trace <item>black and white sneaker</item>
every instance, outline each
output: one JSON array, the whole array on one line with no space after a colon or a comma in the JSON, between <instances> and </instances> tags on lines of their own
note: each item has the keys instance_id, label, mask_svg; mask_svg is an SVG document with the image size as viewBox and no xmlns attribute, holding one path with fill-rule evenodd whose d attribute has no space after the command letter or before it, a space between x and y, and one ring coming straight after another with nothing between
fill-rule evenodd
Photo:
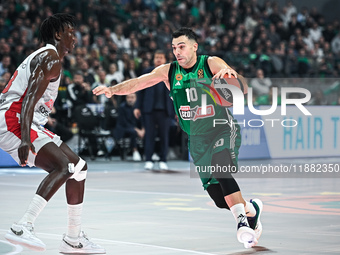
<instances>
[{"instance_id":1,"label":"black and white sneaker","mask_svg":"<svg viewBox=\"0 0 340 255\"><path fill-rule=\"evenodd\" d=\"M46 245L39 239L35 236L34 230L34 226L31 222L26 222L22 224L18 224L14 223L5 235L5 238L10 242L17 245L21 245L35 251L43 251L46 249Z\"/></svg>"},{"instance_id":2,"label":"black and white sneaker","mask_svg":"<svg viewBox=\"0 0 340 255\"><path fill-rule=\"evenodd\" d=\"M91 242L84 232L82 231L77 239L74 239L70 238L64 234L61 244L59 248L59 249L61 253L70 254L106 254L106 250L99 245L95 244L96 243Z\"/></svg>"}]
</instances>

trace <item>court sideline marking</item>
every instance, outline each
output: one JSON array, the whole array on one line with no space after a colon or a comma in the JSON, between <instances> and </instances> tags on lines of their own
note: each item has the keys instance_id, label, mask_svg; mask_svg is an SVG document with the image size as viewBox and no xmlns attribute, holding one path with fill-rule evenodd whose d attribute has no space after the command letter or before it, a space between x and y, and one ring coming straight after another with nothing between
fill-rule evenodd
<instances>
[{"instance_id":1,"label":"court sideline marking","mask_svg":"<svg viewBox=\"0 0 340 255\"><path fill-rule=\"evenodd\" d=\"M15 248L15 250L5 254L3 255L10 255L21 254L19 253L23 251L23 250L22 246L18 245L11 244L10 242L6 241L0 240L0 242L5 244L8 245L9 245ZM7 232L7 231L8 230L4 231Z\"/></svg>"},{"instance_id":2,"label":"court sideline marking","mask_svg":"<svg viewBox=\"0 0 340 255\"><path fill-rule=\"evenodd\" d=\"M156 245L139 243L123 241L112 240L104 239L92 238L92 240L107 243L119 244L128 245L138 246L152 248L181 252L204 255L216 255L216 254L197 251L189 250L182 249ZM60 236L61 235L44 233L41 232L36 234L43 236L48 236L53 237L50 239L56 240L60 240ZM5 255L13 255L18 254L22 251L22 247L21 250L15 251L17 253L11 253ZM4 229L0 229L1 232L6 232L8 231ZM7 243L11 243L4 241L0 240L0 242Z\"/></svg>"},{"instance_id":3,"label":"court sideline marking","mask_svg":"<svg viewBox=\"0 0 340 255\"><path fill-rule=\"evenodd\" d=\"M194 194L174 193L159 192L143 191L136 191L122 190L104 189L90 188L86 188L86 191L103 192L121 193L138 194L160 195L164 195L179 196L192 197L197 195ZM23 184L11 183L6 183L0 182L0 185L5 186L27 187L30 188L36 188L36 185ZM198 194L197 194L198 196L200 195Z\"/></svg>"}]
</instances>

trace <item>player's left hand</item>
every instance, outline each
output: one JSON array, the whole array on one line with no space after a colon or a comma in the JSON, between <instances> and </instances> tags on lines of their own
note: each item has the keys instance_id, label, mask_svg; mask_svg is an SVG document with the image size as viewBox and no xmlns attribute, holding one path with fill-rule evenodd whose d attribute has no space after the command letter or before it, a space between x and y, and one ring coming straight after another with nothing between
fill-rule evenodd
<instances>
[{"instance_id":1,"label":"player's left hand","mask_svg":"<svg viewBox=\"0 0 340 255\"><path fill-rule=\"evenodd\" d=\"M102 94L106 94L104 95L108 98L110 98L114 95L113 94L110 89L111 88L102 85L97 87L92 90L93 94L97 96Z\"/></svg>"},{"instance_id":2,"label":"player's left hand","mask_svg":"<svg viewBox=\"0 0 340 255\"><path fill-rule=\"evenodd\" d=\"M236 79L237 77L237 73L234 69L230 68L224 68L222 69L213 76L212 79L220 79L224 77L226 76L224 75L228 75L228 78L231 78L233 75Z\"/></svg>"},{"instance_id":3,"label":"player's left hand","mask_svg":"<svg viewBox=\"0 0 340 255\"><path fill-rule=\"evenodd\" d=\"M22 167L27 165L29 152L30 151L35 155L36 155L35 148L33 144L31 143L26 143L22 141L20 145L19 146L18 151L18 155L20 162L20 164Z\"/></svg>"}]
</instances>

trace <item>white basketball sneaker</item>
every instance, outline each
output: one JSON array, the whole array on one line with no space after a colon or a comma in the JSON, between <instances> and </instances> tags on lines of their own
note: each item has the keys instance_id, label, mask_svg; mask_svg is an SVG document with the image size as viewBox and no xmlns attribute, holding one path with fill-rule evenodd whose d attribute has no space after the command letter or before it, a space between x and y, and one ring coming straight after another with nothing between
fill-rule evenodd
<instances>
[{"instance_id":1,"label":"white basketball sneaker","mask_svg":"<svg viewBox=\"0 0 340 255\"><path fill-rule=\"evenodd\" d=\"M82 231L77 239L70 238L64 234L62 241L60 245L59 249L61 253L70 254L106 254L106 250L99 245L95 244L96 243L91 242L84 232Z\"/></svg>"},{"instance_id":2,"label":"white basketball sneaker","mask_svg":"<svg viewBox=\"0 0 340 255\"><path fill-rule=\"evenodd\" d=\"M250 228L247 222L247 217L241 214L240 214L239 218L239 222L237 226L237 238L240 243L243 243L245 248L250 248L254 246L258 243L255 232L252 228Z\"/></svg>"},{"instance_id":3,"label":"white basketball sneaker","mask_svg":"<svg viewBox=\"0 0 340 255\"><path fill-rule=\"evenodd\" d=\"M21 245L26 247L32 250L39 251L43 251L46 249L46 245L39 239L35 236L34 230L34 226L31 222L26 222L22 224L18 224L14 223L11 227L9 231L5 234L5 238L10 242L17 245Z\"/></svg>"},{"instance_id":4,"label":"white basketball sneaker","mask_svg":"<svg viewBox=\"0 0 340 255\"><path fill-rule=\"evenodd\" d=\"M256 238L258 241L262 233L262 225L260 221L260 217L263 210L263 204L261 200L259 199L251 199L250 201L253 205L256 211L256 215L253 217L247 217L249 225L255 232L256 236Z\"/></svg>"}]
</instances>

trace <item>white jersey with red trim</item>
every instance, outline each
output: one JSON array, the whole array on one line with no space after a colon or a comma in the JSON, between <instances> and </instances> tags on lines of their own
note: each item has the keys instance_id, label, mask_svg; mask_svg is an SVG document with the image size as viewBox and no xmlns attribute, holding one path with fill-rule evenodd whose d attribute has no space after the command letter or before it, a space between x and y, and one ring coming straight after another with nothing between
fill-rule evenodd
<instances>
[{"instance_id":1,"label":"white jersey with red trim","mask_svg":"<svg viewBox=\"0 0 340 255\"><path fill-rule=\"evenodd\" d=\"M0 110L16 112L18 117L20 116L22 104L24 98L27 92L28 85L29 79L31 75L30 66L32 59L38 54L46 50L51 49L55 50L57 52L56 47L48 43L46 46L39 49L34 52L27 57L19 66L14 73L7 85L3 91L0 95ZM35 106L33 118L32 122L38 125L45 125L48 119L49 114L52 110L54 102L58 94L58 89L60 82L60 75L57 80L49 83L44 93Z\"/></svg>"}]
</instances>

